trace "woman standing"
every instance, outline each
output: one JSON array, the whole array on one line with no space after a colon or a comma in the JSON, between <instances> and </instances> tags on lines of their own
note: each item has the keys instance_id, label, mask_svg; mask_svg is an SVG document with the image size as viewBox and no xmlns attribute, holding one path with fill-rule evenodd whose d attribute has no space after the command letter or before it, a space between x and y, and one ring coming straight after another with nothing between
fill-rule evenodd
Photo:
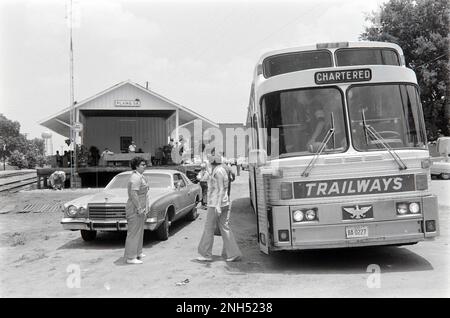
<instances>
[{"instance_id":1,"label":"woman standing","mask_svg":"<svg viewBox=\"0 0 450 318\"><path fill-rule=\"evenodd\" d=\"M126 206L127 230L127 235L125 245L125 259L127 264L142 264L142 258L145 256L142 252L145 219L148 211L148 200L147 196L149 188L148 182L144 176L143 173L146 167L146 160L141 157L136 157L131 160L130 164L133 171L127 186L128 192L128 200Z\"/></svg>"}]
</instances>

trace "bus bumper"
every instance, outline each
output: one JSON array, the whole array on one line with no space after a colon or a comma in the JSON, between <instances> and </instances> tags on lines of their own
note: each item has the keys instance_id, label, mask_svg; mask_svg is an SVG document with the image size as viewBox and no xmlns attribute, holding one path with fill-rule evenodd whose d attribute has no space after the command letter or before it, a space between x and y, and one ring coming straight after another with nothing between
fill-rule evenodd
<instances>
[{"instance_id":1,"label":"bus bumper","mask_svg":"<svg viewBox=\"0 0 450 318\"><path fill-rule=\"evenodd\" d=\"M323 204L317 205L319 221L313 222L293 222L292 211L302 207L301 205L295 206L272 206L271 222L273 231L271 235L272 239L271 250L314 249L338 248L389 245L399 245L412 244L426 240L432 240L439 235L438 206L436 196L428 196L420 198L399 199L393 200L360 202L360 204L368 204L373 206L374 218L357 220L343 220L342 207L350 205L346 203ZM396 203L400 201L416 201L421 201L421 214L399 216L396 212ZM348 237L349 229L364 228L365 237ZM280 231L289 231L289 238L283 241ZM311 207L309 204L306 208Z\"/></svg>"}]
</instances>

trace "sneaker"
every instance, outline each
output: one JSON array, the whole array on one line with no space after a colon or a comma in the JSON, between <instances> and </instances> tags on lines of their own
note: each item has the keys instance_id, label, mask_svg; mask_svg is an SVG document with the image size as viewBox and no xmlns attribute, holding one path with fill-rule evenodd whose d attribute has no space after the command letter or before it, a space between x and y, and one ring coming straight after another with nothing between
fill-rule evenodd
<instances>
[{"instance_id":1,"label":"sneaker","mask_svg":"<svg viewBox=\"0 0 450 318\"><path fill-rule=\"evenodd\" d=\"M236 256L228 258L225 260L228 262L232 262L239 261L241 260L241 256Z\"/></svg>"},{"instance_id":2,"label":"sneaker","mask_svg":"<svg viewBox=\"0 0 450 318\"><path fill-rule=\"evenodd\" d=\"M138 255L137 258L139 260L140 260L145 257L146 257L146 254L142 253Z\"/></svg>"},{"instance_id":3,"label":"sneaker","mask_svg":"<svg viewBox=\"0 0 450 318\"><path fill-rule=\"evenodd\" d=\"M126 262L128 264L140 264L144 263L140 260L136 258L132 259L127 259Z\"/></svg>"},{"instance_id":4,"label":"sneaker","mask_svg":"<svg viewBox=\"0 0 450 318\"><path fill-rule=\"evenodd\" d=\"M200 256L196 258L197 261L204 262L210 262L212 261L212 257L206 257Z\"/></svg>"}]
</instances>

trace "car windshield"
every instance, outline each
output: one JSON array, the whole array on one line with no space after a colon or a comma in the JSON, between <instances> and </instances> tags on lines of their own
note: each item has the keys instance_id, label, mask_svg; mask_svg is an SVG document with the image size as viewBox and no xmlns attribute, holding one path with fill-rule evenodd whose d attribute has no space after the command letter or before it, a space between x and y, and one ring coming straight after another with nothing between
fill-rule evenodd
<instances>
[{"instance_id":1,"label":"car windshield","mask_svg":"<svg viewBox=\"0 0 450 318\"><path fill-rule=\"evenodd\" d=\"M365 124L373 128L387 145L395 149L406 148L426 148L426 143L425 130L417 88L412 85L383 84L381 85L360 85L351 87L347 93L351 129L352 133L353 144L356 150L362 151L384 149L380 144L380 140L374 140L364 133L364 128L363 115Z\"/></svg>"},{"instance_id":2,"label":"car windshield","mask_svg":"<svg viewBox=\"0 0 450 318\"><path fill-rule=\"evenodd\" d=\"M268 136L267 141L267 153L270 154L271 158L304 155L310 155L315 152L325 137L330 128L334 127L334 135L326 145L324 153L337 152L344 152L347 148L347 139L345 131L343 100L341 92L338 88L318 88L314 89L301 89L288 91L269 93L263 97L261 107L263 124L267 131ZM276 134L275 128L278 128L278 138Z\"/></svg>"},{"instance_id":3,"label":"car windshield","mask_svg":"<svg viewBox=\"0 0 450 318\"><path fill-rule=\"evenodd\" d=\"M170 175L166 174L158 173L144 173L144 177L145 176L149 182L149 188L171 188L172 184ZM109 183L105 189L126 189L130 177L129 173L125 175L121 175L117 176Z\"/></svg>"}]
</instances>

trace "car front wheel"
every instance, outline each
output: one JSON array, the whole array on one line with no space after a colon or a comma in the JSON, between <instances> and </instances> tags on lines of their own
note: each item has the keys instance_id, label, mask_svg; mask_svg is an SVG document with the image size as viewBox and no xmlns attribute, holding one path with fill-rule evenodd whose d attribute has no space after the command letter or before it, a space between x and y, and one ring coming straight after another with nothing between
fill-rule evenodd
<instances>
[{"instance_id":1,"label":"car front wheel","mask_svg":"<svg viewBox=\"0 0 450 318\"><path fill-rule=\"evenodd\" d=\"M166 213L165 218L164 220L156 230L156 236L158 240L164 241L168 239L169 235L169 228L170 224L168 218L168 213Z\"/></svg>"},{"instance_id":2,"label":"car front wheel","mask_svg":"<svg viewBox=\"0 0 450 318\"><path fill-rule=\"evenodd\" d=\"M85 230L81 230L81 236L84 241L91 241L95 240L97 233L97 231L93 230L95 231Z\"/></svg>"}]
</instances>

